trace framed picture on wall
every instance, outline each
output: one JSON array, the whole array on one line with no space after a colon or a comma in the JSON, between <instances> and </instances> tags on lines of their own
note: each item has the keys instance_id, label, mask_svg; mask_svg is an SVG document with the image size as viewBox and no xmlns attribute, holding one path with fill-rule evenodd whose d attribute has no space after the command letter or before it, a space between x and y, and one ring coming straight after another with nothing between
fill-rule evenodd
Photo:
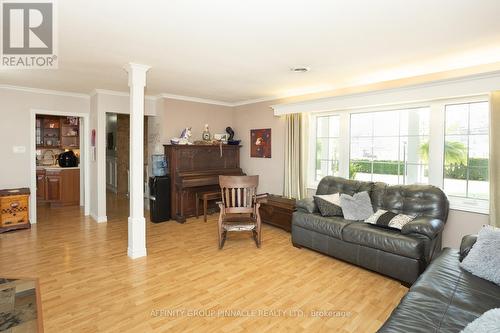
<instances>
[{"instance_id":1,"label":"framed picture on wall","mask_svg":"<svg viewBox=\"0 0 500 333\"><path fill-rule=\"evenodd\" d=\"M271 158L271 129L270 128L266 129L254 129L250 130L251 153L251 157L262 158Z\"/></svg>"}]
</instances>

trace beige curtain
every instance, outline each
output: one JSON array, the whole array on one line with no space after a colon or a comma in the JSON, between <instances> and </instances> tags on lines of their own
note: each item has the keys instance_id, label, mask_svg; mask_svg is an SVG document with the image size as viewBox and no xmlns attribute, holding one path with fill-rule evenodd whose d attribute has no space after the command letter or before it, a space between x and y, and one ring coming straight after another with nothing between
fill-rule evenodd
<instances>
[{"instance_id":1,"label":"beige curtain","mask_svg":"<svg viewBox=\"0 0 500 333\"><path fill-rule=\"evenodd\" d=\"M490 224L497 227L500 227L500 152L500 91L491 92L490 103L490 157L489 161L490 177Z\"/></svg>"},{"instance_id":2,"label":"beige curtain","mask_svg":"<svg viewBox=\"0 0 500 333\"><path fill-rule=\"evenodd\" d=\"M286 115L285 145L284 196L291 197L298 199L303 199L306 195L306 173L308 157L307 154L307 136L308 116L298 113Z\"/></svg>"}]
</instances>

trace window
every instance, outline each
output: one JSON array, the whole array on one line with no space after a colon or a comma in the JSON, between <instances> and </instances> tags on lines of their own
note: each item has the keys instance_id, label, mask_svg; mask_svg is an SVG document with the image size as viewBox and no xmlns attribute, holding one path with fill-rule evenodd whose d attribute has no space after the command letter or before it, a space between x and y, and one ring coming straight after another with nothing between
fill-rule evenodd
<instances>
[{"instance_id":1,"label":"window","mask_svg":"<svg viewBox=\"0 0 500 333\"><path fill-rule=\"evenodd\" d=\"M489 107L488 102L476 102L472 103L453 104L445 106L445 136L444 159L444 179L443 183L445 192L450 196L486 201L489 199L488 167L489 151Z\"/></svg>"},{"instance_id":2,"label":"window","mask_svg":"<svg viewBox=\"0 0 500 333\"><path fill-rule=\"evenodd\" d=\"M340 127L339 120L339 116L328 115L330 116L320 116L316 117L316 130L315 169L314 180L317 181L321 180L324 176L331 175L338 175L339 169L339 131Z\"/></svg>"},{"instance_id":3,"label":"window","mask_svg":"<svg viewBox=\"0 0 500 333\"><path fill-rule=\"evenodd\" d=\"M398 105L391 109L376 107L365 112L357 110L337 110L330 113L311 113L309 120L310 139L309 144L308 186L314 189L323 177L329 175L337 175L341 177L367 181L380 181L390 184L430 184L442 188L448 196L452 209L489 214L489 105L486 94L461 98L441 99L416 104Z\"/></svg>"},{"instance_id":4,"label":"window","mask_svg":"<svg viewBox=\"0 0 500 333\"><path fill-rule=\"evenodd\" d=\"M428 183L428 163L429 119L430 111L429 107L419 108L351 114L349 177L356 180L373 181L380 181L390 184Z\"/></svg>"}]
</instances>

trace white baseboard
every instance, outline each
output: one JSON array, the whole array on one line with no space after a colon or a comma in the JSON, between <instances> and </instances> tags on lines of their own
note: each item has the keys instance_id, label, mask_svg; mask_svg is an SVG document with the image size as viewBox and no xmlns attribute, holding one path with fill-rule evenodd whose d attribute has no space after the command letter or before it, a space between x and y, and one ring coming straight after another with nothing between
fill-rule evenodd
<instances>
[{"instance_id":1,"label":"white baseboard","mask_svg":"<svg viewBox=\"0 0 500 333\"><path fill-rule=\"evenodd\" d=\"M127 250L127 252L128 256L132 259L136 259L141 257L145 257L147 254L146 248L145 247L140 249L133 249L129 247Z\"/></svg>"},{"instance_id":2,"label":"white baseboard","mask_svg":"<svg viewBox=\"0 0 500 333\"><path fill-rule=\"evenodd\" d=\"M107 222L107 216L97 216L91 213L90 215L92 218L93 219L98 223L103 223Z\"/></svg>"}]
</instances>

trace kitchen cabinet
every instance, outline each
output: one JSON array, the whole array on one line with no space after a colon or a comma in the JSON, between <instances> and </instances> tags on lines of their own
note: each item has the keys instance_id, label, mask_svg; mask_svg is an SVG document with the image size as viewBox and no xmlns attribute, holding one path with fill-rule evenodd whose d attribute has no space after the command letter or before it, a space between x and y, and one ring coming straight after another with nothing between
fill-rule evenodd
<instances>
[{"instance_id":1,"label":"kitchen cabinet","mask_svg":"<svg viewBox=\"0 0 500 333\"><path fill-rule=\"evenodd\" d=\"M79 205L80 199L80 172L79 168L60 168L54 167L37 171L37 199L41 202L49 202L53 206L58 206Z\"/></svg>"},{"instance_id":2,"label":"kitchen cabinet","mask_svg":"<svg viewBox=\"0 0 500 333\"><path fill-rule=\"evenodd\" d=\"M37 170L36 175L36 197L38 201L45 201L45 197L46 195L45 193L46 189L45 185L46 183L45 174L45 170Z\"/></svg>"},{"instance_id":3,"label":"kitchen cabinet","mask_svg":"<svg viewBox=\"0 0 500 333\"><path fill-rule=\"evenodd\" d=\"M69 117L49 116L41 115L36 117L36 147L39 148L51 149L55 148L60 149L79 149L79 119L76 117Z\"/></svg>"},{"instance_id":4,"label":"kitchen cabinet","mask_svg":"<svg viewBox=\"0 0 500 333\"><path fill-rule=\"evenodd\" d=\"M78 118L74 117L61 117L61 148L67 148L71 149L75 148L79 148L79 122Z\"/></svg>"},{"instance_id":5,"label":"kitchen cabinet","mask_svg":"<svg viewBox=\"0 0 500 333\"><path fill-rule=\"evenodd\" d=\"M61 177L62 179L60 172L52 172L52 171L47 173L46 177L46 193L45 200L51 202L56 202L61 201L61 183L62 185Z\"/></svg>"}]
</instances>

